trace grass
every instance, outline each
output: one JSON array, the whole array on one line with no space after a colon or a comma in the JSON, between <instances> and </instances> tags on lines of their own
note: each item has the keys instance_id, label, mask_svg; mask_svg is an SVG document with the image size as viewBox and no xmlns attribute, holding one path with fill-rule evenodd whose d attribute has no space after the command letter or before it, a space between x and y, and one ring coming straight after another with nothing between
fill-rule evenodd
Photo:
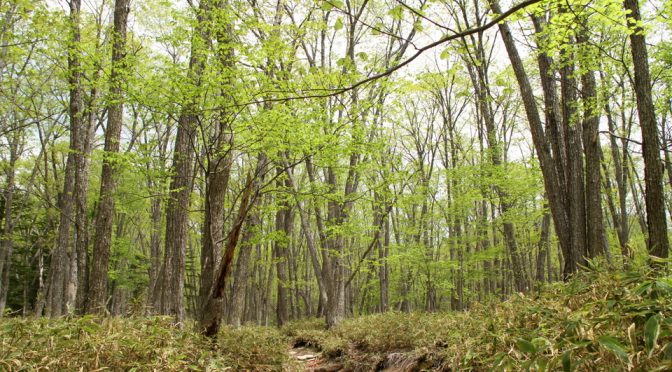
<instances>
[{"instance_id":1,"label":"grass","mask_svg":"<svg viewBox=\"0 0 672 372\"><path fill-rule=\"evenodd\" d=\"M190 330L172 327L170 318L106 318L86 317L57 320L8 318L0 320L0 370L140 370L144 371L229 370L277 371L300 367L288 360L287 343L313 346L348 369L365 371L394 366L401 370L531 370L540 371L619 370L654 371L672 370L672 278L643 270L613 273L594 267L568 282L550 285L531 295L517 295L507 301L485 305L475 305L466 313L404 313L392 312L349 319L327 331L321 318L293 322L280 328L261 327L223 328L215 344Z\"/></svg>"}]
</instances>

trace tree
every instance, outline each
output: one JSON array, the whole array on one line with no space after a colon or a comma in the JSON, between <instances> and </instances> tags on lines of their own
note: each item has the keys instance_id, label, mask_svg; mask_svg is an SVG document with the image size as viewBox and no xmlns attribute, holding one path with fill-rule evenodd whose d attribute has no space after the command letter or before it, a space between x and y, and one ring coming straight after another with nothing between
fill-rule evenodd
<instances>
[{"instance_id":1,"label":"tree","mask_svg":"<svg viewBox=\"0 0 672 372\"><path fill-rule=\"evenodd\" d=\"M641 17L637 0L624 0L624 6L628 13L626 17L628 24L633 28L630 32L630 45L634 74L634 87L637 104L637 108L642 135L642 148L643 152L646 190L645 194L647 227L648 233L647 247L651 256L663 258L667 258L669 253L669 244L664 202L662 170L660 156L660 143L654 105L651 94L651 83L645 34L641 24Z\"/></svg>"},{"instance_id":2,"label":"tree","mask_svg":"<svg viewBox=\"0 0 672 372\"><path fill-rule=\"evenodd\" d=\"M87 305L87 311L100 314L106 312L107 298L107 276L112 238L113 219L115 206L114 195L116 187L117 167L115 157L119 151L121 131L123 123L123 79L127 77L125 73L126 62L125 57L126 51L127 21L130 10L130 0L116 0L114 7L114 21L112 51L112 68L110 76L110 104L108 108L108 119L105 134L105 153L103 161L99 199L97 205L91 276L89 283L90 301Z\"/></svg>"},{"instance_id":3,"label":"tree","mask_svg":"<svg viewBox=\"0 0 672 372\"><path fill-rule=\"evenodd\" d=\"M160 291L159 309L155 309L158 313L174 316L177 323L185 319L183 302L184 290L185 258L187 242L187 226L192 184L195 132L198 119L197 105L200 85L206 59L205 41L210 37L207 27L207 16L212 7L210 1L201 1L197 12L191 47L191 53L187 75L187 84L195 89L184 97L178 121L177 132L174 144L173 155L172 174L169 189L170 194L167 202L164 258L158 282L162 285L154 291Z\"/></svg>"},{"instance_id":4,"label":"tree","mask_svg":"<svg viewBox=\"0 0 672 372\"><path fill-rule=\"evenodd\" d=\"M64 177L63 190L59 198L60 220L58 227L58 240L51 257L46 302L46 315L50 317L58 317L64 314L74 311L77 281L77 268L76 255L72 248L71 241L71 226L74 216L75 171L77 167L75 154L82 151L82 141L85 130L83 123L83 95L81 81L82 72L79 53L81 38L80 24L81 0L69 0L70 12L70 36L68 48L68 81L70 88L69 106L68 110L70 122L70 150L68 154Z\"/></svg>"}]
</instances>

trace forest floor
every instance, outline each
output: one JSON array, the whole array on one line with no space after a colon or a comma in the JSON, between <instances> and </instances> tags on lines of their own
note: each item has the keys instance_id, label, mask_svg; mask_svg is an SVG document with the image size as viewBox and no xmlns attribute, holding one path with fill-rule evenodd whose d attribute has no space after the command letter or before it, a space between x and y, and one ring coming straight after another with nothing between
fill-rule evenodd
<instances>
[{"instance_id":1,"label":"forest floor","mask_svg":"<svg viewBox=\"0 0 672 372\"><path fill-rule=\"evenodd\" d=\"M469 311L448 313L406 313L392 312L348 319L328 331L320 318L293 322L280 328L248 326L239 329L223 328L215 341L205 339L188 327L175 328L167 317L98 318L87 316L59 320L12 318L0 319L0 370L148 370L165 371L204 370L305 371L322 372L342 370L357 371L480 370L672 370L672 277L659 275L642 269L628 272L612 272L606 269L591 268L567 282L548 285L532 293L515 295L507 300L472 305Z\"/></svg>"}]
</instances>

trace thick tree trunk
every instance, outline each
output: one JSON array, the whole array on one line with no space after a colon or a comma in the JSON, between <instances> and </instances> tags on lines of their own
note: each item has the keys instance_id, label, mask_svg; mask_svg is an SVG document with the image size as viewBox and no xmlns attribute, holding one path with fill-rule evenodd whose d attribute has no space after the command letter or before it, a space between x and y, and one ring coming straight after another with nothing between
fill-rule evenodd
<instances>
[{"instance_id":1,"label":"thick tree trunk","mask_svg":"<svg viewBox=\"0 0 672 372\"><path fill-rule=\"evenodd\" d=\"M582 133L581 127L576 119L577 86L574 77L573 54L564 57L564 66L561 70L561 99L563 127L567 141L566 145L568 157L568 176L567 181L569 222L571 227L570 232L570 242L571 248L565 255L564 275L568 277L578 270L579 266L583 261L586 254L586 221L584 171Z\"/></svg>"},{"instance_id":2,"label":"thick tree trunk","mask_svg":"<svg viewBox=\"0 0 672 372\"><path fill-rule=\"evenodd\" d=\"M230 269L243 225L249 211L254 187L254 183L251 175L248 175L243 192L237 215L227 240L223 257L221 261L209 295L203 306L200 323L201 329L203 334L209 337L215 337L219 330L222 318L222 309L227 279L230 273ZM257 196L255 192L255 200Z\"/></svg>"},{"instance_id":3,"label":"thick tree trunk","mask_svg":"<svg viewBox=\"0 0 672 372\"><path fill-rule=\"evenodd\" d=\"M669 249L666 215L664 206L663 179L660 155L660 145L654 105L652 98L647 49L644 31L640 25L641 19L638 2L637 0L624 0L624 7L629 13L626 17L633 30L630 36L630 42L634 73L634 86L637 103L637 108L642 135L646 192L645 196L648 239L647 243L649 254L656 257L667 258Z\"/></svg>"},{"instance_id":4,"label":"thick tree trunk","mask_svg":"<svg viewBox=\"0 0 672 372\"><path fill-rule=\"evenodd\" d=\"M210 155L210 160L207 165L205 203L201 257L201 275L199 295L201 304L208 297L216 269L219 265L219 259L221 255L221 246L224 240L224 229L225 199L229 181L232 162L233 158L231 152L232 135L228 124L222 124L217 135L219 145L215 147L214 153Z\"/></svg>"},{"instance_id":5,"label":"thick tree trunk","mask_svg":"<svg viewBox=\"0 0 672 372\"><path fill-rule=\"evenodd\" d=\"M213 130L214 134L212 142L214 146L207 146L206 185L205 204L201 258L201 278L199 294L201 306L209 294L219 263L221 247L224 240L223 234L224 230L225 198L228 187L233 159L233 151L232 147L234 138L232 127L234 115L223 108L218 114L219 118L219 126ZM234 50L231 45L231 38L234 33L230 24L226 23L216 28L214 33L218 44L215 52L222 70L221 74L225 77L221 87L220 95L227 102L233 102L231 95L232 84ZM218 11L225 10L226 0L215 0L214 4ZM221 21L217 19L215 23Z\"/></svg>"},{"instance_id":6,"label":"thick tree trunk","mask_svg":"<svg viewBox=\"0 0 672 372\"><path fill-rule=\"evenodd\" d=\"M192 186L192 170L194 155L194 150L192 146L196 136L198 93L192 93L191 97L186 97L180 112L173 154L172 174L169 190L170 195L167 201L164 259L160 273L161 282L160 313L173 316L178 324L184 320L184 308L183 299L184 295L185 259L188 236L188 225L190 198ZM206 22L210 8L210 0L202 0L199 5L195 29L191 47L191 55L189 63L188 79L193 88L198 88L205 65L205 52L203 43L209 36L210 31Z\"/></svg>"},{"instance_id":7,"label":"thick tree trunk","mask_svg":"<svg viewBox=\"0 0 672 372\"><path fill-rule=\"evenodd\" d=\"M117 169L115 156L119 153L121 132L123 121L123 94L124 64L128 15L130 11L130 0L116 0L114 8L114 21L112 55L112 69L110 77L110 95L113 99L113 103L108 107L108 121L105 133L105 143L100 192L97 208L91 274L89 285L89 294L90 299L87 308L87 312L102 314L106 313L107 297L107 274L112 241L113 218L115 213L114 195L116 188Z\"/></svg>"}]
</instances>

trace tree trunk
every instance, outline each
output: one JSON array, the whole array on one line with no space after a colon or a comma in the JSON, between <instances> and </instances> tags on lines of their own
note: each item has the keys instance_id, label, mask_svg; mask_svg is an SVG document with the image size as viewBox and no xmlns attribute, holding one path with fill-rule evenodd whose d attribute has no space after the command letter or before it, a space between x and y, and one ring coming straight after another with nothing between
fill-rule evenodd
<instances>
[{"instance_id":1,"label":"tree trunk","mask_svg":"<svg viewBox=\"0 0 672 372\"><path fill-rule=\"evenodd\" d=\"M606 237L602 207L601 160L601 151L599 135L599 123L600 119L598 105L594 72L587 67L583 67L585 71L581 77L582 88L581 95L584 107L583 130L583 140L585 160L585 193L587 237L586 244L587 248L586 253L590 259L607 253L608 249L605 245ZM587 37L581 31L577 37L578 43L588 43Z\"/></svg>"},{"instance_id":2,"label":"tree trunk","mask_svg":"<svg viewBox=\"0 0 672 372\"><path fill-rule=\"evenodd\" d=\"M278 326L281 326L289 320L289 310L288 306L289 296L288 259L288 253L292 229L292 214L289 204L284 195L280 195L283 199L279 201L279 208L276 212L275 223L276 239L273 243L273 252L276 263L277 285L276 321ZM277 183L277 187L281 189L284 187L290 189L290 181L278 179ZM279 179L285 171L279 166L276 171ZM283 156L288 157L285 153Z\"/></svg>"},{"instance_id":3,"label":"tree trunk","mask_svg":"<svg viewBox=\"0 0 672 372\"><path fill-rule=\"evenodd\" d=\"M648 239L647 243L649 254L656 257L667 258L669 249L666 215L664 207L663 178L659 147L660 143L651 90L651 80L649 72L648 56L644 31L641 26L641 17L637 0L624 0L624 7L630 13L626 15L628 23L633 29L630 35L630 42L634 73L634 87L637 103L637 108L642 135L646 192L645 196Z\"/></svg>"},{"instance_id":4,"label":"tree trunk","mask_svg":"<svg viewBox=\"0 0 672 372\"><path fill-rule=\"evenodd\" d=\"M73 255L70 236L73 218L75 183L75 175L76 163L75 154L81 150L80 142L82 127L83 101L81 83L81 69L78 51L81 38L80 27L80 18L81 0L73 0L69 1L70 9L70 41L68 57L68 62L70 94L69 103L70 131L70 145L66 163L63 190L59 198L58 204L60 212L60 220L58 228L56 246L52 252L48 279L45 312L48 317L59 317L65 313L74 310L74 304L68 303L67 297L70 287L69 279L73 279L70 270L71 263L70 259Z\"/></svg>"},{"instance_id":5,"label":"tree trunk","mask_svg":"<svg viewBox=\"0 0 672 372\"><path fill-rule=\"evenodd\" d=\"M542 218L540 235L540 239L538 245L538 251L536 263L536 279L539 284L545 281L545 267L547 259L550 255L550 215L547 211ZM546 274L549 278L552 274L548 269Z\"/></svg>"},{"instance_id":6,"label":"tree trunk","mask_svg":"<svg viewBox=\"0 0 672 372\"><path fill-rule=\"evenodd\" d=\"M112 53L112 69L110 77L110 92L113 102L108 108L108 121L105 133L105 142L99 201L97 207L91 274L89 285L90 302L87 307L87 312L101 314L106 313L107 297L107 274L112 241L112 235L113 219L115 210L114 195L116 188L117 168L115 156L119 153L121 131L123 123L123 83L125 66L126 32L128 15L130 11L130 0L116 0L114 8L114 23Z\"/></svg>"},{"instance_id":7,"label":"tree trunk","mask_svg":"<svg viewBox=\"0 0 672 372\"><path fill-rule=\"evenodd\" d=\"M221 256L221 246L224 239L223 233L224 229L225 199L229 181L232 162L233 158L231 153L232 135L228 123L221 125L217 136L220 140L209 160L206 172L206 183L201 260L201 277L199 294L201 305L207 297L212 286L213 278Z\"/></svg>"},{"instance_id":8,"label":"tree trunk","mask_svg":"<svg viewBox=\"0 0 672 372\"><path fill-rule=\"evenodd\" d=\"M3 315L7 300L10 279L9 274L11 267L14 239L13 235L14 231L13 208L13 203L15 187L16 163L18 159L20 151L19 146L23 136L22 131L16 129L9 143L9 164L5 167L6 185L3 193L4 203L4 209L2 212L2 222L4 222L2 229L2 235L0 235L0 319Z\"/></svg>"},{"instance_id":9,"label":"tree trunk","mask_svg":"<svg viewBox=\"0 0 672 372\"><path fill-rule=\"evenodd\" d=\"M225 248L224 255L221 261L209 295L203 306L200 323L201 329L203 334L209 337L215 337L219 330L221 322L221 313L226 285L226 281L229 275L231 263L234 257L236 247L239 239L243 224L249 211L249 207L252 196L253 185L252 176L248 175L239 207L238 213L228 237Z\"/></svg>"},{"instance_id":10,"label":"tree trunk","mask_svg":"<svg viewBox=\"0 0 672 372\"><path fill-rule=\"evenodd\" d=\"M242 326L243 319L246 295L246 290L249 280L249 263L255 235L258 234L258 229L261 223L259 211L255 210L246 223L245 232L241 243L241 247L236 264L234 275L234 281L231 293L231 302L229 308L228 323L236 328Z\"/></svg>"},{"instance_id":11,"label":"tree trunk","mask_svg":"<svg viewBox=\"0 0 672 372\"><path fill-rule=\"evenodd\" d=\"M160 274L161 280L160 313L173 316L179 324L184 318L184 307L183 300L184 294L185 258L188 235L188 219L192 181L192 169L194 154L192 144L195 140L198 119L196 111L199 93L190 93L195 96L186 97L180 112L173 154L172 175L170 184L166 210L166 224L164 258ZM209 31L206 21L210 8L210 0L202 0L199 5L196 24L191 47L191 55L189 63L188 80L193 88L199 88L201 78L205 65L205 53L203 43L208 39Z\"/></svg>"},{"instance_id":12,"label":"tree trunk","mask_svg":"<svg viewBox=\"0 0 672 372\"><path fill-rule=\"evenodd\" d=\"M556 167L549 143L546 137L537 105L535 96L516 46L515 41L507 23L502 21L498 26L513 69L518 83L524 107L530 128L534 145L539 161L544 181L544 185L554 223L556 233L564 256L573 255L570 237L570 224L565 201L565 191L561 183L561 171ZM501 14L501 9L497 0L488 0L494 13ZM551 118L556 116L547 107L547 113L551 114ZM545 78L552 79L552 77L546 74ZM552 93L544 91L545 95ZM542 81L545 74L542 73Z\"/></svg>"},{"instance_id":13,"label":"tree trunk","mask_svg":"<svg viewBox=\"0 0 672 372\"><path fill-rule=\"evenodd\" d=\"M89 187L90 157L95 128L98 118L96 102L99 96L97 85L91 89L87 116L88 124L81 132L81 143L82 151L76 154L75 189L75 206L76 210L75 223L75 249L77 257L77 265L78 283L75 303L77 311L82 314L85 311L89 287L89 256L88 252L89 240L89 226L88 193ZM99 70L96 72L94 81L99 81L102 72Z\"/></svg>"}]
</instances>

